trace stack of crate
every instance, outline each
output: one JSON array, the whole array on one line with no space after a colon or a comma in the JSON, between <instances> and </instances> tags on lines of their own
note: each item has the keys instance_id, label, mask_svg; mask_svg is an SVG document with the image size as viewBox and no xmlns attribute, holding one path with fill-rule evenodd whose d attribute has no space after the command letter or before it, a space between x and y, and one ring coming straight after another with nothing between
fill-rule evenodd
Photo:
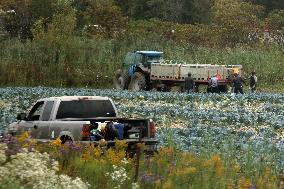
<instances>
[{"instance_id":1,"label":"stack of crate","mask_svg":"<svg viewBox=\"0 0 284 189\"><path fill-rule=\"evenodd\" d=\"M167 64L153 63L155 64L151 64L151 78L154 79L161 79L174 80L179 78L180 74L180 64Z\"/></svg>"},{"instance_id":2,"label":"stack of crate","mask_svg":"<svg viewBox=\"0 0 284 189\"><path fill-rule=\"evenodd\" d=\"M201 81L205 81L212 77L214 75L218 74L222 79L226 79L232 76L233 71L237 69L240 73L243 66L239 65L226 65L228 66L223 65L201 64L170 64L152 63L151 66L151 79L162 80L160 79L173 80L184 80L188 75L188 73L191 73L191 75L194 80Z\"/></svg>"}]
</instances>

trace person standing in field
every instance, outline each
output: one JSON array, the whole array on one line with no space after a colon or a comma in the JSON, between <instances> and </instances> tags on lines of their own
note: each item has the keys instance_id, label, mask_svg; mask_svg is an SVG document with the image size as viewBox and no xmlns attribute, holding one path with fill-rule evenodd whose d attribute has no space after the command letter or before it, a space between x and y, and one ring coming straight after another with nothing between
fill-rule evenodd
<instances>
[{"instance_id":1,"label":"person standing in field","mask_svg":"<svg viewBox=\"0 0 284 189\"><path fill-rule=\"evenodd\" d=\"M184 88L187 93L194 92L194 88L195 84L193 78L191 77L191 73L188 73L188 76L186 77L185 78Z\"/></svg>"},{"instance_id":2,"label":"person standing in field","mask_svg":"<svg viewBox=\"0 0 284 189\"><path fill-rule=\"evenodd\" d=\"M238 94L239 93L243 94L243 85L244 81L242 77L237 73L234 73L233 85L233 89L234 93Z\"/></svg>"},{"instance_id":3,"label":"person standing in field","mask_svg":"<svg viewBox=\"0 0 284 189\"><path fill-rule=\"evenodd\" d=\"M250 88L251 92L255 92L256 88L257 81L257 77L255 71L253 71L252 73L251 71L250 82Z\"/></svg>"},{"instance_id":4,"label":"person standing in field","mask_svg":"<svg viewBox=\"0 0 284 189\"><path fill-rule=\"evenodd\" d=\"M217 75L218 74L214 75L213 75L209 81L208 85L209 83L209 91L213 93L219 93L219 83Z\"/></svg>"}]
</instances>

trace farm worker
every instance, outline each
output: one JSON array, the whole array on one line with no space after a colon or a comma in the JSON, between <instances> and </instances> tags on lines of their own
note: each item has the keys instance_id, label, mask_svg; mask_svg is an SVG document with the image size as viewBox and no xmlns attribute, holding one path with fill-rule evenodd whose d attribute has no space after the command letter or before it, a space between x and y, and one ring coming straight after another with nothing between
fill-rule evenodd
<instances>
[{"instance_id":1,"label":"farm worker","mask_svg":"<svg viewBox=\"0 0 284 189\"><path fill-rule=\"evenodd\" d=\"M219 93L219 84L217 76L217 74L215 75L213 75L209 81L209 87L211 92L214 93Z\"/></svg>"},{"instance_id":2,"label":"farm worker","mask_svg":"<svg viewBox=\"0 0 284 189\"><path fill-rule=\"evenodd\" d=\"M189 72L187 77L185 77L184 89L185 89L187 93L193 92L194 90L194 84L195 86L193 78L191 76L191 72L190 74Z\"/></svg>"},{"instance_id":3,"label":"farm worker","mask_svg":"<svg viewBox=\"0 0 284 189\"><path fill-rule=\"evenodd\" d=\"M243 84L244 80L243 79L238 73L234 73L234 77L233 82L234 93L238 94L239 93L243 94Z\"/></svg>"},{"instance_id":4,"label":"farm worker","mask_svg":"<svg viewBox=\"0 0 284 189\"><path fill-rule=\"evenodd\" d=\"M216 76L219 81L222 77L221 74L217 72Z\"/></svg>"},{"instance_id":5,"label":"farm worker","mask_svg":"<svg viewBox=\"0 0 284 189\"><path fill-rule=\"evenodd\" d=\"M252 73L251 71L250 82L250 86L251 92L254 92L256 90L257 78L255 71L253 71Z\"/></svg>"}]
</instances>

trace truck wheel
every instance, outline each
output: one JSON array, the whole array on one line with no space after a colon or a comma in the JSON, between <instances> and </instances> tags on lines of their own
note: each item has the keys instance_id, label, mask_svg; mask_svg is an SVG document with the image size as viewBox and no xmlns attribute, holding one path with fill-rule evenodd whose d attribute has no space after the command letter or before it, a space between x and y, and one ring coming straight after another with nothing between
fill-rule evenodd
<instances>
[{"instance_id":1,"label":"truck wheel","mask_svg":"<svg viewBox=\"0 0 284 189\"><path fill-rule=\"evenodd\" d=\"M143 73L139 72L135 72L132 77L131 80L129 87L131 90L136 91L146 90L147 86L146 81L146 79Z\"/></svg>"},{"instance_id":2,"label":"truck wheel","mask_svg":"<svg viewBox=\"0 0 284 189\"><path fill-rule=\"evenodd\" d=\"M114 81L114 85L116 89L118 89L123 90L128 88L128 86L130 78L127 74L127 73L124 72L120 69L116 71Z\"/></svg>"},{"instance_id":3,"label":"truck wheel","mask_svg":"<svg viewBox=\"0 0 284 189\"><path fill-rule=\"evenodd\" d=\"M62 144L63 144L67 142L72 142L72 138L69 136L64 135L60 137L61 143Z\"/></svg>"}]
</instances>

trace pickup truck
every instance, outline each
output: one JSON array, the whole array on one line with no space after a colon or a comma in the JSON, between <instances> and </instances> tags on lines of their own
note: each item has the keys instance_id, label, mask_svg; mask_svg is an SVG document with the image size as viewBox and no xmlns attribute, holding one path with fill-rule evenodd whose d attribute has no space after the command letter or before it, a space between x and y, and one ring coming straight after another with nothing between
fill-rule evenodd
<instances>
[{"instance_id":1,"label":"pickup truck","mask_svg":"<svg viewBox=\"0 0 284 189\"><path fill-rule=\"evenodd\" d=\"M28 113L19 113L17 116L17 122L12 123L8 126L7 131L9 134L18 135L26 131L30 133L31 137L40 142L47 142L59 138L64 143L68 141L92 142L97 145L102 138L109 144L115 144L115 139L124 140L128 143L129 148L133 148L134 144L144 142L148 151L155 151L157 142L155 138L155 124L152 120L144 119L120 118L114 103L111 98L98 96L63 96L61 97L54 97L39 99L30 110Z\"/></svg>"}]
</instances>

